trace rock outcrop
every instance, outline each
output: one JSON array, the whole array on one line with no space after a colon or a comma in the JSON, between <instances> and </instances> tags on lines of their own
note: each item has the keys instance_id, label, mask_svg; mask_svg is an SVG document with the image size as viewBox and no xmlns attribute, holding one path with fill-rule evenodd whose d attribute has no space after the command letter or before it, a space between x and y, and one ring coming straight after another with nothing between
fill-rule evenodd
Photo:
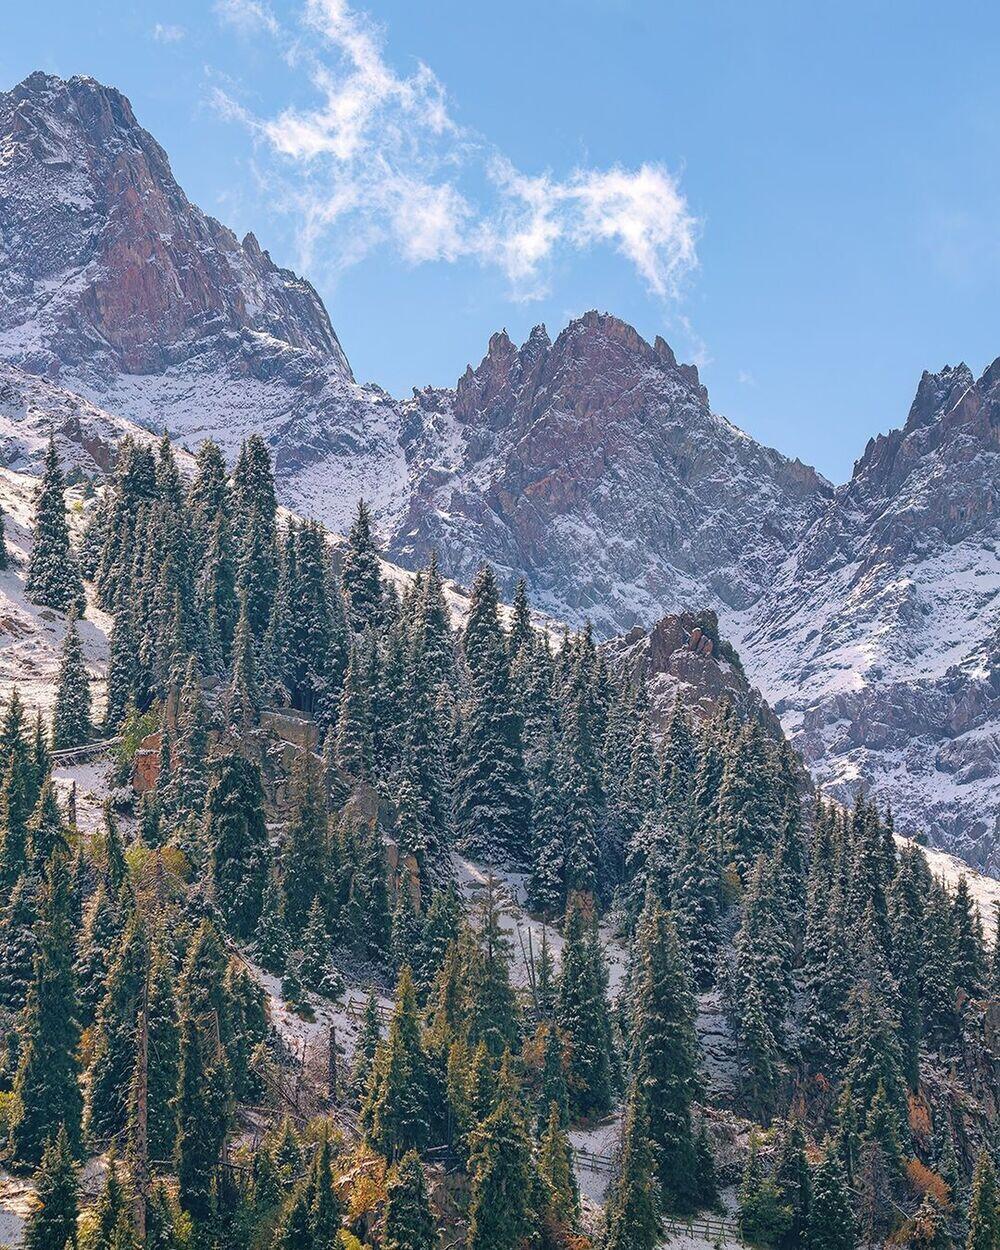
<instances>
[{"instance_id":1,"label":"rock outcrop","mask_svg":"<svg viewBox=\"0 0 1000 1250\"><path fill-rule=\"evenodd\" d=\"M870 441L849 482L835 491L814 470L761 446L712 410L696 369L614 317L591 311L551 338L541 325L519 346L501 331L452 389L420 389L403 402L355 380L323 305L308 282L274 264L251 235L242 241L190 203L175 180L166 156L120 93L89 79L34 74L0 98L0 457L6 466L32 469L52 428L65 457L89 473L106 467L114 440L127 430L167 431L188 448L212 435L231 457L249 431L262 431L273 449L282 503L343 531L360 495L372 504L391 559L413 569L437 549L444 572L467 583L483 558L494 562L506 593L524 575L539 609L575 625L589 619L603 638L641 627L656 670L679 680L706 655L673 646L662 616L688 609L715 611L745 665L824 786L846 800L862 785L892 801L903 827L918 828L982 864L1000 864L1000 580L997 494L1000 480L1000 362L976 380L964 365L924 376L904 427Z\"/></svg>"}]
</instances>

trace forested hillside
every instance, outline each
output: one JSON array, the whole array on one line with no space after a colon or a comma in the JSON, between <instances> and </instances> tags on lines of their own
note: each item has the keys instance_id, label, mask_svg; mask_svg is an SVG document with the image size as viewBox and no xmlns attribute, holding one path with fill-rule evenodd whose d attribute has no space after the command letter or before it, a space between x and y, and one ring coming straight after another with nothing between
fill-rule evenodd
<instances>
[{"instance_id":1,"label":"forested hillside","mask_svg":"<svg viewBox=\"0 0 1000 1250\"><path fill-rule=\"evenodd\" d=\"M53 443L33 503L31 550L3 543L0 580L61 632L61 662L49 713L35 718L15 689L3 706L0 737L0 1152L21 1216L12 1233L32 1250L334 1249L643 1250L678 1235L788 1250L846 1250L859 1245L996 1248L1000 1229L994 1165L1000 1097L1000 944L988 940L967 883L937 880L918 846L898 846L891 814L864 797L849 811L817 796L765 704L680 684L671 708L651 707L646 650L538 628L522 583L508 611L489 567L479 569L462 626L456 629L435 560L401 588L385 576L364 504L341 547L315 522L279 514L269 453L256 435L244 442L232 473L211 441L181 470L170 445L123 439L108 478L85 482L71 535L65 478ZM739 660L708 617L674 622L692 651L738 671ZM102 819L83 820L66 769L85 756L99 761ZM98 687L80 639L88 611L110 624L106 680Z\"/></svg>"}]
</instances>

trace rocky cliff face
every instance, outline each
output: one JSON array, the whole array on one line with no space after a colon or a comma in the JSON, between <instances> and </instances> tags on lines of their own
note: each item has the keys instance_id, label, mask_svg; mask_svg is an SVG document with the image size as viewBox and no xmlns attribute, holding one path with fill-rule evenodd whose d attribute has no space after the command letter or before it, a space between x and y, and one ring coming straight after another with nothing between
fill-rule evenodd
<instances>
[{"instance_id":1,"label":"rocky cliff face","mask_svg":"<svg viewBox=\"0 0 1000 1250\"><path fill-rule=\"evenodd\" d=\"M891 798L904 827L923 828L973 861L997 869L1000 862L1000 364L996 361L977 381L964 365L923 376L904 427L870 441L849 483L839 488L761 604L727 623L749 665L821 782L845 800L862 784Z\"/></svg>"},{"instance_id":2,"label":"rocky cliff face","mask_svg":"<svg viewBox=\"0 0 1000 1250\"><path fill-rule=\"evenodd\" d=\"M761 446L712 412L694 366L680 364L660 337L651 345L618 318L592 312L571 323L552 343L541 325L517 348L504 332L493 336L480 366L468 369L453 391L418 391L408 407L403 439L412 479L409 503L391 526L391 553L403 563L423 562L435 547L450 572L467 579L484 556L496 565L509 592L518 576L526 576L539 606L556 617L578 623L589 618L603 634L658 619L664 607L693 602L733 610L749 607L823 507L832 490L815 471Z\"/></svg>"},{"instance_id":3,"label":"rocky cliff face","mask_svg":"<svg viewBox=\"0 0 1000 1250\"><path fill-rule=\"evenodd\" d=\"M712 411L696 370L614 317L588 312L552 340L540 326L518 347L502 332L452 389L426 389L399 403L375 386L357 385L321 302L309 283L275 266L251 235L242 241L187 201L160 146L138 124L125 97L89 79L34 75L0 98L0 363L0 459L30 469L52 427L65 454L85 468L102 467L119 428L166 429L191 448L209 434L231 455L248 432L261 430L272 445L283 503L343 530L360 495L374 506L391 558L413 568L437 548L445 571L466 582L484 557L495 563L507 590L523 574L540 609L575 624L589 618L602 636L655 625L667 611L712 609L822 782L845 799L862 783L890 797L903 819L986 864L1000 857L1000 578L997 519L1000 363L976 381L964 366L924 376L905 427L870 442L850 482L834 491L814 470L761 446ZM665 666L702 663L673 647ZM660 626L638 643L659 655Z\"/></svg>"},{"instance_id":4,"label":"rocky cliff face","mask_svg":"<svg viewBox=\"0 0 1000 1250\"><path fill-rule=\"evenodd\" d=\"M231 454L249 431L265 431L292 501L306 509L320 497L316 477L340 476L348 497L326 501L329 512L346 516L361 490L388 504L393 489L392 466L403 466L393 435L398 417L388 395L357 385L322 303L308 282L275 265L250 234L243 241L190 203L177 183L162 149L138 123L125 96L86 77L65 80L37 72L0 98L0 358L79 393L100 407L153 429L165 429L192 446L210 434Z\"/></svg>"}]
</instances>

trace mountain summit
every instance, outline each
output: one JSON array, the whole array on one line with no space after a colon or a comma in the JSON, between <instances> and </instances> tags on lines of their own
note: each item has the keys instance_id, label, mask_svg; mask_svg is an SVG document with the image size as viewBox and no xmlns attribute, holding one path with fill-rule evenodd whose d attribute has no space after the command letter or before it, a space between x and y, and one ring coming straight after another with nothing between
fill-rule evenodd
<instances>
[{"instance_id":1,"label":"mountain summit","mask_svg":"<svg viewBox=\"0 0 1000 1250\"><path fill-rule=\"evenodd\" d=\"M1000 853L1000 584L997 484L1000 480L1000 363L976 380L964 365L924 375L904 427L869 442L850 482L834 490L815 470L764 447L711 410L698 370L612 315L591 311L555 335L538 325L520 346L501 330L452 388L426 388L398 401L376 386L358 386L321 300L307 281L275 265L250 234L242 242L187 200L158 144L138 123L125 96L88 78L61 79L38 72L0 98L0 446L6 464L29 468L53 427L83 468L106 464L114 432L127 422L168 432L189 448L211 435L231 457L250 430L261 430L272 447L283 502L342 531L362 495L373 507L390 557L412 569L437 550L444 573L468 582L482 559L493 562L506 593L524 576L537 606L574 625L589 619L601 635L654 624L666 611L711 607L820 780L844 800L863 785L894 801L908 826L920 825L979 862L997 864Z\"/></svg>"}]
</instances>

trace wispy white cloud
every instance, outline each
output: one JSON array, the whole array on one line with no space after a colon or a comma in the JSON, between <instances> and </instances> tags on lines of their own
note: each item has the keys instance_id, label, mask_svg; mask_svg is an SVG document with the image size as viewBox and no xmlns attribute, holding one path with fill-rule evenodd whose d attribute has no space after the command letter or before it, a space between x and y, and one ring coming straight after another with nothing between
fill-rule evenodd
<instances>
[{"instance_id":1,"label":"wispy white cloud","mask_svg":"<svg viewBox=\"0 0 1000 1250\"><path fill-rule=\"evenodd\" d=\"M285 28L262 0L216 0L219 18L245 33L268 36L290 67L306 75L316 101L309 107L291 106L270 117L259 117L228 92L215 88L214 104L226 116L247 126L272 159L266 174L281 202L296 211L301 264L309 261L323 238L340 266L356 262L368 249L389 244L410 264L468 258L500 268L516 297L529 299L545 293L550 265L559 250L610 246L630 262L654 295L671 298L697 264L697 223L673 174L658 163L645 163L635 170L579 168L562 177L521 172L483 136L470 131L455 120L446 89L429 66L419 62L409 74L400 74L385 58L385 33L365 14L342 0L307 0L298 28Z\"/></svg>"},{"instance_id":2,"label":"wispy white cloud","mask_svg":"<svg viewBox=\"0 0 1000 1250\"><path fill-rule=\"evenodd\" d=\"M186 29L182 26L175 24L157 22L153 27L152 36L157 42L166 43L176 43L182 41L186 36Z\"/></svg>"}]
</instances>

